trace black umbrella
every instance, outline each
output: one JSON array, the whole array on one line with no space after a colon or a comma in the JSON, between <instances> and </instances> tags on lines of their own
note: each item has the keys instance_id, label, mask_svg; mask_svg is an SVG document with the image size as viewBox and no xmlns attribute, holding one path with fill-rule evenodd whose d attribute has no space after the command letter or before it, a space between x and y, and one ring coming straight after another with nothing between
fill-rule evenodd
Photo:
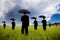
<instances>
[{"instance_id":1,"label":"black umbrella","mask_svg":"<svg viewBox=\"0 0 60 40\"><path fill-rule=\"evenodd\" d=\"M31 12L26 9L22 9L21 11L20 9L18 13L29 14L31 14L29 13Z\"/></svg>"},{"instance_id":2,"label":"black umbrella","mask_svg":"<svg viewBox=\"0 0 60 40\"><path fill-rule=\"evenodd\" d=\"M42 15L40 16L38 17L40 18L47 18L43 15Z\"/></svg>"},{"instance_id":3,"label":"black umbrella","mask_svg":"<svg viewBox=\"0 0 60 40\"><path fill-rule=\"evenodd\" d=\"M31 19L38 19L36 17L32 17Z\"/></svg>"},{"instance_id":4,"label":"black umbrella","mask_svg":"<svg viewBox=\"0 0 60 40\"><path fill-rule=\"evenodd\" d=\"M13 18L9 19L13 21L15 20L17 20Z\"/></svg>"},{"instance_id":5,"label":"black umbrella","mask_svg":"<svg viewBox=\"0 0 60 40\"><path fill-rule=\"evenodd\" d=\"M2 23L6 23L4 20Z\"/></svg>"}]
</instances>

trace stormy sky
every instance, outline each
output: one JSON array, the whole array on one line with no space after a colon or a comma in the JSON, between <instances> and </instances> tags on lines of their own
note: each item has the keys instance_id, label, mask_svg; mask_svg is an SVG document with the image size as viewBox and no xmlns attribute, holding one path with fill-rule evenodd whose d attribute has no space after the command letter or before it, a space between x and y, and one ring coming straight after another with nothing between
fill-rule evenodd
<instances>
[{"instance_id":1,"label":"stormy sky","mask_svg":"<svg viewBox=\"0 0 60 40\"><path fill-rule=\"evenodd\" d=\"M60 4L60 0L0 0L0 25L2 25L2 21L6 21L7 25L11 25L11 21L10 18L15 18L17 20L15 21L17 25L21 25L21 20L20 22L21 18L21 17L23 14L17 12L22 9L26 9L30 11L32 13L30 14L26 14L28 15L30 19L28 20L30 20L30 24L34 24L33 23L34 20L30 18L35 16L36 17L37 17L37 20L39 24L41 24L41 20L43 20L37 16L43 15L47 16L46 17L46 20L52 22L60 22L60 18L59 20L60 16L60 11L57 11L59 8L58 4ZM57 19L57 20L56 21L56 19Z\"/></svg>"}]
</instances>

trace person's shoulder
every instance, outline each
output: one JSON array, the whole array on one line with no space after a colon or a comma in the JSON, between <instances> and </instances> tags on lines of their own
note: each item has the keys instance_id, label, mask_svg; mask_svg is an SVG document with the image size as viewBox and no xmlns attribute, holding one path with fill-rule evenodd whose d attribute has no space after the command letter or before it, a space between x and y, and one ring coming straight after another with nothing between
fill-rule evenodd
<instances>
[{"instance_id":1,"label":"person's shoulder","mask_svg":"<svg viewBox=\"0 0 60 40\"><path fill-rule=\"evenodd\" d=\"M45 21L46 21L46 20L45 19Z\"/></svg>"},{"instance_id":2,"label":"person's shoulder","mask_svg":"<svg viewBox=\"0 0 60 40\"><path fill-rule=\"evenodd\" d=\"M25 16L24 14L21 18L25 17Z\"/></svg>"},{"instance_id":3,"label":"person's shoulder","mask_svg":"<svg viewBox=\"0 0 60 40\"><path fill-rule=\"evenodd\" d=\"M24 15L27 16L29 15Z\"/></svg>"}]
</instances>

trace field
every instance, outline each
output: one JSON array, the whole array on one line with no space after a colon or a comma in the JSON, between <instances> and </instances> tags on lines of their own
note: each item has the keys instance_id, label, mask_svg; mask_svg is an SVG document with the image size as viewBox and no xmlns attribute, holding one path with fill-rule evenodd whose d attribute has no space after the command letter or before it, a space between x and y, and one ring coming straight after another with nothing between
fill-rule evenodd
<instances>
[{"instance_id":1,"label":"field","mask_svg":"<svg viewBox=\"0 0 60 40\"><path fill-rule=\"evenodd\" d=\"M55 27L57 26L50 26L52 27L47 26L47 30L45 32L42 28L42 26L38 26L38 29L36 30L35 31L33 26L29 26L29 30L27 31L29 31L28 35L24 35L26 34L22 35L21 32L21 27L19 26L15 27L15 30L12 30L10 26L7 26L5 30L1 25L0 28L0 40L60 40L60 26Z\"/></svg>"}]
</instances>

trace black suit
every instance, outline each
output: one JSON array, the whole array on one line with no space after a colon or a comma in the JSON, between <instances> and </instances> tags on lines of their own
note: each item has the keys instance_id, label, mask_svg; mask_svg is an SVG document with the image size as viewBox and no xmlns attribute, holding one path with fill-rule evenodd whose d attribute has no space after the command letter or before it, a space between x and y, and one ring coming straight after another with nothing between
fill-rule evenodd
<instances>
[{"instance_id":1,"label":"black suit","mask_svg":"<svg viewBox=\"0 0 60 40\"><path fill-rule=\"evenodd\" d=\"M22 24L22 30L21 30L23 35L24 31L25 29L25 33L28 34L28 30L29 22L29 17L27 15L23 15L21 18Z\"/></svg>"},{"instance_id":2,"label":"black suit","mask_svg":"<svg viewBox=\"0 0 60 40\"><path fill-rule=\"evenodd\" d=\"M38 23L37 21L34 21L34 29L37 29Z\"/></svg>"},{"instance_id":3,"label":"black suit","mask_svg":"<svg viewBox=\"0 0 60 40\"><path fill-rule=\"evenodd\" d=\"M12 28L14 31L15 27L15 22L14 21L10 24L12 24Z\"/></svg>"},{"instance_id":4,"label":"black suit","mask_svg":"<svg viewBox=\"0 0 60 40\"><path fill-rule=\"evenodd\" d=\"M3 25L5 30L6 24L4 23Z\"/></svg>"},{"instance_id":5,"label":"black suit","mask_svg":"<svg viewBox=\"0 0 60 40\"><path fill-rule=\"evenodd\" d=\"M46 26L47 24L46 20L42 20L43 25L43 29L46 30Z\"/></svg>"}]
</instances>

